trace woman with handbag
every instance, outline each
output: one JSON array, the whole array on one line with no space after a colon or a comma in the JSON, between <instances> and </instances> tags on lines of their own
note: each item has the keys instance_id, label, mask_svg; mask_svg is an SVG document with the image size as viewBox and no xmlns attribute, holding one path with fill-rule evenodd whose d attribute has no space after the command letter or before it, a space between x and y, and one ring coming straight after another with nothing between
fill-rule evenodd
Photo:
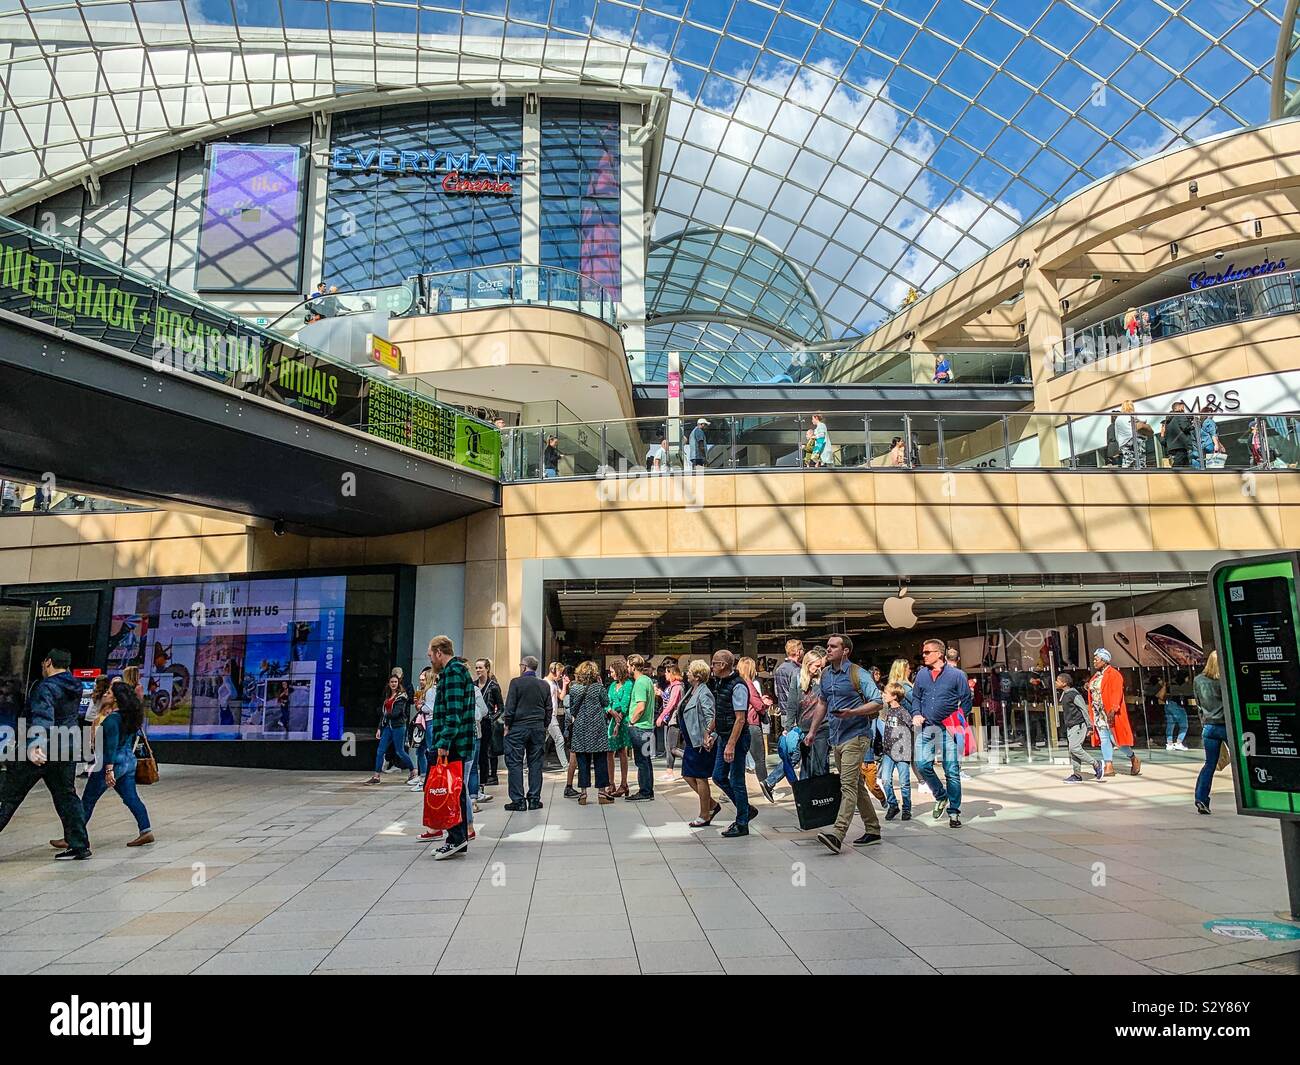
<instances>
[{"instance_id":1,"label":"woman with handbag","mask_svg":"<svg viewBox=\"0 0 1300 1065\"><path fill-rule=\"evenodd\" d=\"M423 790L428 771L431 738L428 733L427 726L436 693L436 673L431 665L421 670L413 704L413 713L407 732L407 746L416 752L418 777L408 782L413 790Z\"/></svg>"},{"instance_id":2,"label":"woman with handbag","mask_svg":"<svg viewBox=\"0 0 1300 1065\"><path fill-rule=\"evenodd\" d=\"M1210 791L1215 772L1227 762L1219 757L1227 739L1223 706L1219 661L1217 651L1210 651L1202 672L1194 679L1193 689L1202 726L1202 738L1205 761L1198 775L1195 790L1195 806L1199 814L1210 815Z\"/></svg>"},{"instance_id":3,"label":"woman with handbag","mask_svg":"<svg viewBox=\"0 0 1300 1065\"><path fill-rule=\"evenodd\" d=\"M99 737L103 749L102 767L90 775L81 799L85 822L89 823L98 801L108 789L115 790L135 819L138 831L138 837L127 843L128 847L146 846L155 842L148 812L139 796L136 785L137 760L134 751L144 720L143 704L129 685L119 680L114 682L102 705L108 711L103 718ZM68 849L64 840L51 840L50 845L61 851Z\"/></svg>"},{"instance_id":4,"label":"woman with handbag","mask_svg":"<svg viewBox=\"0 0 1300 1065\"><path fill-rule=\"evenodd\" d=\"M375 735L379 743L376 754L374 773L366 783L371 785L380 783L386 754L391 750L396 764L408 771L407 785L417 781L417 772L406 751L406 735L409 705L409 699L403 687L403 678L397 668L389 676L386 697L380 708L380 721Z\"/></svg>"},{"instance_id":5,"label":"woman with handbag","mask_svg":"<svg viewBox=\"0 0 1300 1065\"><path fill-rule=\"evenodd\" d=\"M480 726L480 758L479 773L481 786L493 786L498 784L498 760L504 749L504 728L503 724L504 700L500 685L492 672L492 661L486 657L475 660L475 683L482 695L489 711L488 716Z\"/></svg>"},{"instance_id":6,"label":"woman with handbag","mask_svg":"<svg viewBox=\"0 0 1300 1065\"><path fill-rule=\"evenodd\" d=\"M587 789L592 785L593 771L600 805L610 804L615 801L609 793L609 743L606 713L607 693L601 681L599 667L593 661L585 661L577 667L573 684L568 688L569 714L571 721L570 750L577 763L577 796L579 805L587 805Z\"/></svg>"},{"instance_id":7,"label":"woman with handbag","mask_svg":"<svg viewBox=\"0 0 1300 1065\"><path fill-rule=\"evenodd\" d=\"M699 798L699 816L688 823L690 828L698 828L710 825L722 806L712 796L711 781L716 759L715 747L716 737L708 729L715 716L715 706L713 694L709 686L711 671L709 664L700 658L691 662L687 672L690 689L684 698L678 715L683 749L682 762L682 779Z\"/></svg>"},{"instance_id":8,"label":"woman with handbag","mask_svg":"<svg viewBox=\"0 0 1300 1065\"><path fill-rule=\"evenodd\" d=\"M748 690L747 726L750 736L750 748L747 768L753 772L760 782L764 782L767 776L766 755L766 747L763 724L767 716L761 691L757 682L757 664L753 658L741 657L736 664L736 670Z\"/></svg>"},{"instance_id":9,"label":"woman with handbag","mask_svg":"<svg viewBox=\"0 0 1300 1065\"><path fill-rule=\"evenodd\" d=\"M611 798L626 797L629 793L627 781L629 757L632 742L627 720L630 713L633 684L627 660L621 656L616 656L610 660L608 671L611 681L607 692L608 702L607 710L608 720L607 732L609 741L608 772L611 786L608 793ZM616 790L612 785L616 754L620 765L620 785Z\"/></svg>"},{"instance_id":10,"label":"woman with handbag","mask_svg":"<svg viewBox=\"0 0 1300 1065\"><path fill-rule=\"evenodd\" d=\"M684 687L680 670L676 662L669 661L664 668L666 686L663 698L663 706L657 722L664 727L667 768L666 779L670 780L674 778L681 734L678 709L684 694Z\"/></svg>"}]
</instances>

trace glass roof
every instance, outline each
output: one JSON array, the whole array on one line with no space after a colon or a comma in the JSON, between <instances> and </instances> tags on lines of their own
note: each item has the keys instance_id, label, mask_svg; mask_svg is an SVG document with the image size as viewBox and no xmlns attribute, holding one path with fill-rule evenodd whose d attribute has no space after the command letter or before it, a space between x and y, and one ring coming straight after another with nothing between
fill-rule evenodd
<instances>
[{"instance_id":1,"label":"glass roof","mask_svg":"<svg viewBox=\"0 0 1300 1065\"><path fill-rule=\"evenodd\" d=\"M801 271L783 254L753 235L712 229L694 229L652 245L647 269L646 286L647 320L653 323L665 318L696 319L713 316L739 324L748 321L754 329L771 331L774 335L794 343L824 341L829 335L822 312Z\"/></svg>"},{"instance_id":2,"label":"glass roof","mask_svg":"<svg viewBox=\"0 0 1300 1065\"><path fill-rule=\"evenodd\" d=\"M754 234L798 265L833 337L866 331L899 306L909 289L931 290L1033 218L1090 182L1171 146L1269 119L1271 74L1285 0L365 0L0 0L0 195L152 136L281 103L363 90L416 79L492 81L528 62L544 76L585 77L672 89L653 236L661 241L700 228ZM755 297L753 283L736 278L723 297L777 316L808 303L786 289ZM692 299L666 279L655 306L688 305Z\"/></svg>"}]
</instances>

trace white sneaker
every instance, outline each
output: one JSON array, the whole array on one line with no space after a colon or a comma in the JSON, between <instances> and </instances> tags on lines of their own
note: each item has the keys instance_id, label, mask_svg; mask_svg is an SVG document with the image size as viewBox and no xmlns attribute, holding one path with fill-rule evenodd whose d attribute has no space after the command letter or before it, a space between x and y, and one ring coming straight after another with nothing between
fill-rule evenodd
<instances>
[{"instance_id":1,"label":"white sneaker","mask_svg":"<svg viewBox=\"0 0 1300 1065\"><path fill-rule=\"evenodd\" d=\"M1173 749L1179 751L1189 751L1190 749L1181 742L1177 742L1173 745Z\"/></svg>"},{"instance_id":2,"label":"white sneaker","mask_svg":"<svg viewBox=\"0 0 1300 1065\"><path fill-rule=\"evenodd\" d=\"M1166 751L1172 751L1176 749L1175 744L1171 742L1166 742Z\"/></svg>"},{"instance_id":3,"label":"white sneaker","mask_svg":"<svg viewBox=\"0 0 1300 1065\"><path fill-rule=\"evenodd\" d=\"M393 764L385 767L383 771L385 773L392 773L398 771L399 766Z\"/></svg>"},{"instance_id":4,"label":"white sneaker","mask_svg":"<svg viewBox=\"0 0 1300 1065\"><path fill-rule=\"evenodd\" d=\"M479 791L481 792L475 797L475 801L482 803L488 803L494 800L494 796L490 795L483 791Z\"/></svg>"}]
</instances>

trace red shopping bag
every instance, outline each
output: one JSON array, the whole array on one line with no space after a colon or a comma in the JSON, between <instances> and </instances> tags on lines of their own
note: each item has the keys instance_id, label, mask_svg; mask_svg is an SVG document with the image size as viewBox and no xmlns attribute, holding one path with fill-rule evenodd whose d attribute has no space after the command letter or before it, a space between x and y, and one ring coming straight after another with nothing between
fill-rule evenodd
<instances>
[{"instance_id":1,"label":"red shopping bag","mask_svg":"<svg viewBox=\"0 0 1300 1065\"><path fill-rule=\"evenodd\" d=\"M463 821L462 797L463 771L461 761L447 762L444 758L430 764L425 784L424 797L423 824L426 829L433 831L451 829Z\"/></svg>"},{"instance_id":2,"label":"red shopping bag","mask_svg":"<svg viewBox=\"0 0 1300 1065\"><path fill-rule=\"evenodd\" d=\"M967 721L962 711L958 710L944 720L944 724L955 741L960 733L963 744L962 756L969 756L975 752L975 739L973 730Z\"/></svg>"}]
</instances>

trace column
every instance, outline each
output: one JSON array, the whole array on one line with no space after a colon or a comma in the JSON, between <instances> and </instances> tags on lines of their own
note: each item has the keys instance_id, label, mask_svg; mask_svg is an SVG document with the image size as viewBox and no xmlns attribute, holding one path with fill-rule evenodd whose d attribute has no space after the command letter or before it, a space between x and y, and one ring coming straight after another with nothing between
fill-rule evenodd
<instances>
[{"instance_id":1,"label":"column","mask_svg":"<svg viewBox=\"0 0 1300 1065\"><path fill-rule=\"evenodd\" d=\"M633 382L645 380L645 272L652 218L644 196L644 147L631 142L630 133L643 125L643 109L640 103L624 103L621 107L620 168L621 294L618 306L618 320L624 327L623 338L625 349L630 353L629 368Z\"/></svg>"},{"instance_id":2,"label":"column","mask_svg":"<svg viewBox=\"0 0 1300 1065\"><path fill-rule=\"evenodd\" d=\"M1056 351L1063 339L1064 328L1055 276L1031 263L1024 277L1024 300L1030 364L1034 387L1034 409L1041 414L1031 419L1031 433L1038 437L1039 465L1054 468L1068 452L1068 445L1061 447L1055 418L1050 416L1053 406L1050 390Z\"/></svg>"}]
</instances>

